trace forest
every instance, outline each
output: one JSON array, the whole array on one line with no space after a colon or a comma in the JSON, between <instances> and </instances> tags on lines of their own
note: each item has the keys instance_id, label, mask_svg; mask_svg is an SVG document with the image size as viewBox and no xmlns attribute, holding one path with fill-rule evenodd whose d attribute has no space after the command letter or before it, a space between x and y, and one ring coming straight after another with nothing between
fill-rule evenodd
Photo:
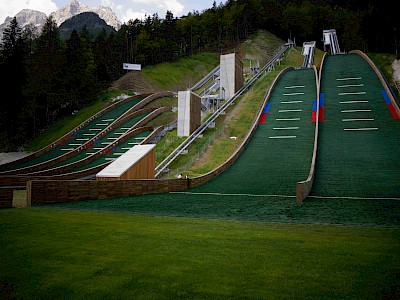
<instances>
[{"instance_id":1,"label":"forest","mask_svg":"<svg viewBox=\"0 0 400 300\"><path fill-rule=\"evenodd\" d=\"M88 29L75 30L65 40L60 38L60 32L54 20L50 16L41 32L36 32L31 26L22 30L14 17L11 23L4 31L3 39L0 44L0 68L2 92L0 103L0 151L14 151L20 148L57 120L69 115L91 103L117 79L126 72L122 67L123 62L138 63L143 67L163 62L172 62L181 57L190 55L200 51L208 51L223 53L234 48L234 45L244 40L252 33L260 29L267 30L284 40L294 39L300 47L304 41L317 41L317 47L322 49L322 31L326 29L336 29L342 51L357 49L367 52L398 54L398 42L397 33L400 23L398 2L390 5L382 1L308 0L229 0L224 3L214 3L212 7L201 12L194 11L185 16L178 18L168 11L163 19L155 14L143 20L132 20L122 25L118 31L107 34L105 30L101 31L95 39L89 38Z\"/></svg>"}]
</instances>

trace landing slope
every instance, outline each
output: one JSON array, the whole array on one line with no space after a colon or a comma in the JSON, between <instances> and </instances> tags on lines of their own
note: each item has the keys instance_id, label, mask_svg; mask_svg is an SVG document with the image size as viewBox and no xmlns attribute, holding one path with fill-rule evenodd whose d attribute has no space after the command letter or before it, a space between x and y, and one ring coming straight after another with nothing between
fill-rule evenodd
<instances>
[{"instance_id":1,"label":"landing slope","mask_svg":"<svg viewBox=\"0 0 400 300\"><path fill-rule=\"evenodd\" d=\"M306 70L292 70L285 73L275 85L261 117L257 130L243 153L235 164L220 176L207 184L189 191L199 193L246 194L295 196L295 190L296 182L307 178L311 163L315 125L312 121L312 115L313 105L316 99L316 87L314 70L308 69Z\"/></svg>"},{"instance_id":2,"label":"landing slope","mask_svg":"<svg viewBox=\"0 0 400 300\"><path fill-rule=\"evenodd\" d=\"M321 86L321 102L323 115L323 120L320 124L317 165L315 181L310 196L334 197L386 198L391 197L400 198L400 161L398 157L400 150L400 120L392 112L390 103L382 85L375 73L368 63L358 54L327 56L323 66Z\"/></svg>"}]
</instances>

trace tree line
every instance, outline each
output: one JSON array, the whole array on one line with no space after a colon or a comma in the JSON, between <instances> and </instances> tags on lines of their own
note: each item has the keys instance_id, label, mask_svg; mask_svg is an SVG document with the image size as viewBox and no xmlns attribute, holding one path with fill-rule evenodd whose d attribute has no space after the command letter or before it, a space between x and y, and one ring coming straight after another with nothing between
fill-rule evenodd
<instances>
[{"instance_id":1,"label":"tree line","mask_svg":"<svg viewBox=\"0 0 400 300\"><path fill-rule=\"evenodd\" d=\"M73 31L66 40L61 40L59 29L53 19L49 17L40 33L35 32L34 27L21 28L15 18L5 30L0 48L0 73L2 78L2 87L0 105L0 151L15 150L60 118L67 116L94 101L103 90L125 73L121 66L125 62L142 64L142 67L168 61L172 62L179 58L200 51L211 51L222 53L248 37L253 32L260 29L268 30L284 40L288 38L295 39L299 46L305 41L317 41L317 47L322 48L322 30L327 29L336 29L342 50L360 49L366 52L382 52L397 53L397 33L399 22L395 10L376 0L363 1L327 0L229 0L218 5L215 1L212 7L201 12L194 11L180 18L175 18L169 10L163 19L156 14L149 16L142 20L136 19L123 24L117 32L106 34L105 30L101 31L95 39L90 39L87 28Z\"/></svg>"}]
</instances>

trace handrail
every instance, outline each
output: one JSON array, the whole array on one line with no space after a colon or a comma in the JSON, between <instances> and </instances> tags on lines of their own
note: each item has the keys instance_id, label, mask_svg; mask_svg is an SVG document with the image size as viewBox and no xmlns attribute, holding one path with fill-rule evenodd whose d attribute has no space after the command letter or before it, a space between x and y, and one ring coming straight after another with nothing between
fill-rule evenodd
<instances>
[{"instance_id":1,"label":"handrail","mask_svg":"<svg viewBox=\"0 0 400 300\"><path fill-rule=\"evenodd\" d=\"M218 72L220 68L220 65L219 65L215 68L208 74L204 77L192 87L191 86L190 90L196 90L203 86L208 80Z\"/></svg>"},{"instance_id":2,"label":"handrail","mask_svg":"<svg viewBox=\"0 0 400 300\"><path fill-rule=\"evenodd\" d=\"M169 165L199 136L203 133L216 118L224 112L229 105L233 102L257 80L265 70L274 64L279 57L291 46L286 44L281 46L279 50L275 56L256 74L241 88L237 91L233 97L228 100L220 107L202 124L184 141L167 157L155 168L156 172L156 179L165 169Z\"/></svg>"}]
</instances>

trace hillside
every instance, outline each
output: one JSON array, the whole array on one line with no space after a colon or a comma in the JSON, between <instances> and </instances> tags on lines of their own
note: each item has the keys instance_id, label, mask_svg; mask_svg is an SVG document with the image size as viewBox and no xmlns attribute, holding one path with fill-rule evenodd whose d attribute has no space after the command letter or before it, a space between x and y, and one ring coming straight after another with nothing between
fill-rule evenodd
<instances>
[{"instance_id":1,"label":"hillside","mask_svg":"<svg viewBox=\"0 0 400 300\"><path fill-rule=\"evenodd\" d=\"M206 75L215 67L219 64L219 54L215 53L200 53L195 55L183 58L173 63L163 63L153 66L148 66L139 71L130 71L114 82L110 88L112 90L127 90L140 93L155 92L163 90L179 91L188 89ZM226 52L234 52L244 60L245 72L248 72L250 61L257 62L263 65L271 59L278 46L285 42L274 35L266 31L260 30L253 34L245 41L234 48Z\"/></svg>"},{"instance_id":2,"label":"hillside","mask_svg":"<svg viewBox=\"0 0 400 300\"><path fill-rule=\"evenodd\" d=\"M59 28L61 39L65 40L70 37L73 30L76 30L77 32L81 32L81 30L85 28L87 30L90 40L94 40L103 29L106 31L106 34L110 34L112 32L117 32L113 27L109 25L94 12L84 12L72 17L61 24Z\"/></svg>"},{"instance_id":3,"label":"hillside","mask_svg":"<svg viewBox=\"0 0 400 300\"><path fill-rule=\"evenodd\" d=\"M173 63L164 63L153 66L148 66L139 71L130 71L113 83L109 88L109 92L113 97L126 91L138 93L150 93L168 90L176 92L180 90L184 90L192 86L207 74L219 64L219 54L215 53L200 53L195 55L182 58ZM245 72L248 72L249 60L259 61L261 66L271 58L278 45L285 43L272 34L266 31L259 31L250 36L250 38L236 47L237 52L244 61L245 65ZM79 119L80 112L70 118L75 118L73 122L68 119L62 119L52 126L29 144L26 148L30 151L37 150L53 141L75 127L77 123L75 119ZM84 116L82 120L88 118L87 111L95 113L106 105L105 94L102 101L93 105L97 107L82 109ZM240 105L231 116L240 114ZM7 155L6 161L12 160ZM297 56L296 59L300 61L301 57Z\"/></svg>"},{"instance_id":4,"label":"hillside","mask_svg":"<svg viewBox=\"0 0 400 300\"><path fill-rule=\"evenodd\" d=\"M219 56L215 53L200 53L198 54L182 58L172 63L163 63L152 66L147 66L140 71L130 71L112 84L109 90L127 90L139 93L150 93L167 90L174 91L185 90L191 87L206 75L219 64Z\"/></svg>"}]
</instances>

